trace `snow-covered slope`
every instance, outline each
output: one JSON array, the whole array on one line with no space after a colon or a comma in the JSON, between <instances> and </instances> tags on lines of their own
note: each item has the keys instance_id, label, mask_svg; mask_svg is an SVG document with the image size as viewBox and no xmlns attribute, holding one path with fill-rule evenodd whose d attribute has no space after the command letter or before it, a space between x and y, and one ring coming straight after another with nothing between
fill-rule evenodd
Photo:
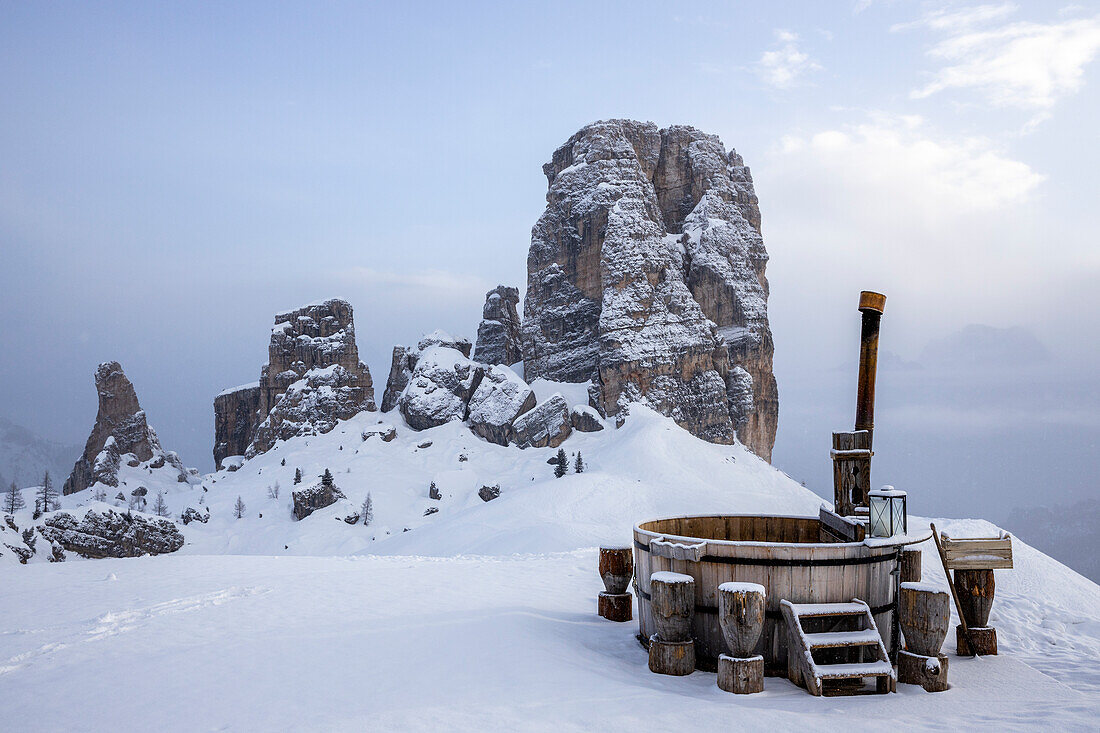
<instances>
[{"instance_id":1,"label":"snow-covered slope","mask_svg":"<svg viewBox=\"0 0 1100 733\"><path fill-rule=\"evenodd\" d=\"M999 571L991 621L998 629L1001 656L974 660L955 657L949 636L951 690L935 695L901 684L897 695L843 700L813 698L783 679L767 678L764 694L742 698L722 693L709 672L671 679L649 674L635 623L615 624L596 618L597 543L628 540L635 522L674 513L736 512L815 514L822 500L743 448L704 443L655 412L635 406L623 427L572 435L562 446L570 456L580 451L588 470L556 479L546 461L556 449L520 449L486 443L457 422L420 432L410 431L398 412L360 414L327 434L280 441L271 451L190 485L123 465L120 479L165 492L173 516L190 507L210 510L210 521L182 526L188 544L176 554L136 559L0 565L0 688L6 692L5 716L23 730L91 729L468 730L574 730L683 727L685 714L697 730L726 730L730 725L810 731L897 726L951 730L975 726L1093 730L1100 711L1100 587L1017 539L1014 570ZM347 498L296 522L290 514L293 475L300 467L306 486L328 467ZM990 534L995 528L985 521L939 519L936 526L957 536ZM376 520L369 526L344 522L371 492ZM924 580L944 587L934 548L925 543ZM40 706L34 693L47 685L64 690L64 704ZM62 498L67 509L95 506L91 490ZM483 503L477 489L499 483L501 497ZM240 520L232 512L238 496L248 507ZM438 502L427 497L433 480L443 496ZM392 425L396 438L381 439Z\"/></svg>"}]
</instances>

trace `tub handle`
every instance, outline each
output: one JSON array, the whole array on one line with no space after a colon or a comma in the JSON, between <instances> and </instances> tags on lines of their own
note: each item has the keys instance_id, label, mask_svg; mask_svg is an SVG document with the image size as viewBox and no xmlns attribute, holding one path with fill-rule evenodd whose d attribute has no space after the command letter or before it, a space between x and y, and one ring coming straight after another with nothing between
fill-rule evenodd
<instances>
[{"instance_id":1,"label":"tub handle","mask_svg":"<svg viewBox=\"0 0 1100 733\"><path fill-rule=\"evenodd\" d=\"M706 541L695 544L688 544L666 540L662 538L652 539L649 545L650 551L653 555L670 559L699 562L705 553Z\"/></svg>"}]
</instances>

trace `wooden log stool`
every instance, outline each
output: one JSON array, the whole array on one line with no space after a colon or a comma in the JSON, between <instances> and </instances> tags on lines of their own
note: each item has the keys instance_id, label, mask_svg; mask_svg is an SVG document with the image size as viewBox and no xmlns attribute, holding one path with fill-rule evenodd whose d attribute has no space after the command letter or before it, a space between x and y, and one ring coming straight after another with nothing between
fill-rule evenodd
<instances>
[{"instance_id":1,"label":"wooden log stool","mask_svg":"<svg viewBox=\"0 0 1100 733\"><path fill-rule=\"evenodd\" d=\"M950 598L946 592L915 582L905 582L900 585L899 608L899 623L905 639L905 649L898 652L898 682L909 684L920 684L927 692L947 691L948 658L940 650L950 625Z\"/></svg>"},{"instance_id":2,"label":"wooden log stool","mask_svg":"<svg viewBox=\"0 0 1100 733\"><path fill-rule=\"evenodd\" d=\"M651 574L651 603L656 631L649 641L649 669L654 673L680 676L692 674L695 667L695 651L691 633L695 604L694 579L688 575L664 571Z\"/></svg>"},{"instance_id":3,"label":"wooden log stool","mask_svg":"<svg viewBox=\"0 0 1100 733\"><path fill-rule=\"evenodd\" d=\"M737 694L749 694L763 691L764 661L762 656L753 654L763 631L765 606L765 587L755 583L726 582L719 585L719 621L724 640L731 653L719 655L717 683L720 689Z\"/></svg>"},{"instance_id":4,"label":"wooden log stool","mask_svg":"<svg viewBox=\"0 0 1100 733\"><path fill-rule=\"evenodd\" d=\"M632 595L627 591L633 574L633 559L631 546L606 545L600 547L599 571L606 590L598 594L598 614L605 619L618 622L632 621Z\"/></svg>"},{"instance_id":5,"label":"wooden log stool","mask_svg":"<svg viewBox=\"0 0 1100 733\"><path fill-rule=\"evenodd\" d=\"M956 569L954 573L954 584L961 611L975 648L973 650L961 623L956 626L957 653L961 656L983 655L994 655L998 653L995 627L987 626L995 592L994 573L992 569Z\"/></svg>"}]
</instances>

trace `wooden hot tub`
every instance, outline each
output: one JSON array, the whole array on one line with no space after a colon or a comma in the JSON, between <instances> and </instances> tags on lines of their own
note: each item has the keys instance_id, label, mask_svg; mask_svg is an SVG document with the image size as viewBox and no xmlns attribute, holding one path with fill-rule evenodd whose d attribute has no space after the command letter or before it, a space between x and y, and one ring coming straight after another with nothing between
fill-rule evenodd
<instances>
[{"instance_id":1,"label":"wooden hot tub","mask_svg":"<svg viewBox=\"0 0 1100 733\"><path fill-rule=\"evenodd\" d=\"M819 518L792 516L725 515L676 517L640 523L634 530L635 588L638 599L640 636L645 641L655 632L650 601L650 575L657 571L672 571L691 575L695 580L696 600L693 631L698 668L716 669L718 654L728 653L718 622L718 585L728 581L761 583L766 589L765 627L755 653L763 655L767 674L786 675L787 660L787 631L780 609L781 599L802 603L848 602L857 597L869 605L887 649L892 649L896 590L895 573L902 546L924 538L906 537L869 540L865 542L824 542Z\"/></svg>"}]
</instances>

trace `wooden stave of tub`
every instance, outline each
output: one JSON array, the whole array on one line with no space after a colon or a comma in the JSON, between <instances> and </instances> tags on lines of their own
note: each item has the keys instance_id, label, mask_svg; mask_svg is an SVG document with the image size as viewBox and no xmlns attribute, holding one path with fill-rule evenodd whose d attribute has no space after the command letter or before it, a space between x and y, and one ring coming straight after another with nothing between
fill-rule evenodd
<instances>
[{"instance_id":1,"label":"wooden stave of tub","mask_svg":"<svg viewBox=\"0 0 1100 733\"><path fill-rule=\"evenodd\" d=\"M718 621L718 585L728 581L761 583L766 589L765 627L754 653L764 656L766 675L785 676L787 664L787 635L779 604L783 598L796 603L848 602L857 597L869 604L886 648L891 650L896 588L894 572L901 545L912 541L879 544L820 542L820 521L814 516L706 515L673 517L641 523L634 528L635 589L638 601L640 639L645 643L654 630L649 581L650 573L665 570L691 575L695 579L696 605L692 634L696 648L697 668L715 671L719 654L728 653ZM678 560L656 555L649 551L650 540L661 539L693 546L706 541L703 557L730 558L734 560ZM706 535L748 537L736 540L708 539ZM764 560L773 564L747 564L753 560ZM858 564L834 564L854 560Z\"/></svg>"}]
</instances>

